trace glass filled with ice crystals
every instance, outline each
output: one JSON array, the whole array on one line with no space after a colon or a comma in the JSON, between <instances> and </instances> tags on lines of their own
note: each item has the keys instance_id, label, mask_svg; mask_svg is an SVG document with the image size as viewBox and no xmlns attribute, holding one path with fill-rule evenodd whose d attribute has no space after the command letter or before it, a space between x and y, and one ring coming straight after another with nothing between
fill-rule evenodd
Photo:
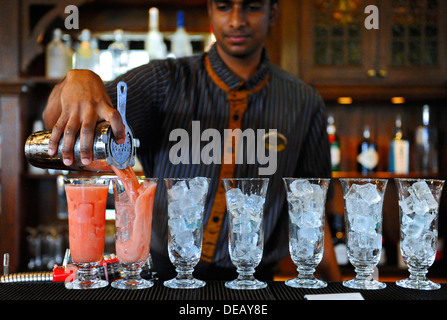
<instances>
[{"instance_id":1,"label":"glass filled with ice crystals","mask_svg":"<svg viewBox=\"0 0 447 320\"><path fill-rule=\"evenodd\" d=\"M164 282L165 287L180 289L190 289L204 287L205 281L194 278L193 274L194 268L200 260L202 250L203 230L203 222L204 208L210 182L210 178L200 177L193 178L170 178L164 179L167 191L168 207L168 251L169 257L176 269L177 275L175 278Z\"/></svg>"},{"instance_id":2,"label":"glass filled with ice crystals","mask_svg":"<svg viewBox=\"0 0 447 320\"><path fill-rule=\"evenodd\" d=\"M347 252L350 263L355 267L356 277L350 280L344 281L343 285L350 288L359 289L383 289L387 285L373 278L374 269L379 262L382 250L382 216L383 200L388 179L369 179L341 178L340 181L344 198L345 222L347 237Z\"/></svg>"},{"instance_id":3,"label":"glass filled with ice crystals","mask_svg":"<svg viewBox=\"0 0 447 320\"><path fill-rule=\"evenodd\" d=\"M292 260L297 267L298 276L285 282L286 285L298 288L323 288L327 286L326 282L314 277L315 269L322 260L324 243L324 232L325 222L324 218L326 197L330 179L316 178L309 179L293 178L283 178L286 187L287 195L289 218L289 249Z\"/></svg>"},{"instance_id":4,"label":"glass filled with ice crystals","mask_svg":"<svg viewBox=\"0 0 447 320\"><path fill-rule=\"evenodd\" d=\"M399 203L400 223L400 248L403 260L408 267L410 275L407 279L397 280L396 284L402 287L414 289L427 290L432 290L441 288L440 284L430 281L426 277L429 267L434 263L437 248L438 230L438 210L444 181L431 179L408 179L396 178Z\"/></svg>"},{"instance_id":5,"label":"glass filled with ice crystals","mask_svg":"<svg viewBox=\"0 0 447 320\"><path fill-rule=\"evenodd\" d=\"M263 218L263 209L268 186L269 178L236 178L234 179L222 179L226 193L225 194L227 206L227 216L229 232L229 252L232 263L236 266L238 274L238 278L234 280L226 282L225 287L232 289L259 289L264 288L268 285L264 282L257 280L254 276L255 269L261 261L263 253L264 241Z\"/></svg>"}]
</instances>

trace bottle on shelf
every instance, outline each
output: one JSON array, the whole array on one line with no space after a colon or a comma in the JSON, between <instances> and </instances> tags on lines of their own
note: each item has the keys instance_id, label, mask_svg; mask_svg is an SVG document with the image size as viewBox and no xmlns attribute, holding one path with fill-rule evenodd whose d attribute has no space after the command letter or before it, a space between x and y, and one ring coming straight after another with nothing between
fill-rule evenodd
<instances>
[{"instance_id":1,"label":"bottle on shelf","mask_svg":"<svg viewBox=\"0 0 447 320\"><path fill-rule=\"evenodd\" d=\"M379 160L379 156L377 146L371 138L369 126L365 124L363 132L363 139L358 146L357 159L357 171L363 174L367 174L372 173L377 171Z\"/></svg>"},{"instance_id":2,"label":"bottle on shelf","mask_svg":"<svg viewBox=\"0 0 447 320\"><path fill-rule=\"evenodd\" d=\"M338 265L347 265L349 262L347 254L346 239L345 229L344 222L344 218L343 214L338 213L334 213L329 216L329 226L330 226L335 255Z\"/></svg>"},{"instance_id":3,"label":"bottle on shelf","mask_svg":"<svg viewBox=\"0 0 447 320\"><path fill-rule=\"evenodd\" d=\"M109 45L108 50L110 52L112 60L112 77L115 78L120 75L125 73L127 71L129 60L129 51L128 46L124 38L124 33L122 29L116 29L114 32L114 42Z\"/></svg>"},{"instance_id":4,"label":"bottle on shelf","mask_svg":"<svg viewBox=\"0 0 447 320\"><path fill-rule=\"evenodd\" d=\"M193 50L189 34L185 31L185 26L184 11L177 11L177 27L175 32L172 37L171 48L171 53L177 58L189 56L193 55Z\"/></svg>"},{"instance_id":5,"label":"bottle on shelf","mask_svg":"<svg viewBox=\"0 0 447 320\"><path fill-rule=\"evenodd\" d=\"M74 55L74 69L87 69L93 71L97 73L99 72L99 57L97 48L94 47L94 43L91 37L91 33L89 29L83 29L79 38L81 42Z\"/></svg>"},{"instance_id":6,"label":"bottle on shelf","mask_svg":"<svg viewBox=\"0 0 447 320\"><path fill-rule=\"evenodd\" d=\"M430 125L430 109L429 105L423 105L422 121L422 125L418 126L416 130L415 136L416 152L416 166L415 170L425 174L429 173L436 174L438 173L438 162L437 139L437 129Z\"/></svg>"},{"instance_id":7,"label":"bottle on shelf","mask_svg":"<svg viewBox=\"0 0 447 320\"><path fill-rule=\"evenodd\" d=\"M71 67L71 63L67 66L67 53L69 50L66 45L62 40L62 30L58 28L53 31L53 37L51 41L46 48L46 70L45 75L49 78L63 78Z\"/></svg>"},{"instance_id":8,"label":"bottle on shelf","mask_svg":"<svg viewBox=\"0 0 447 320\"><path fill-rule=\"evenodd\" d=\"M390 142L389 153L389 172L401 174L408 174L409 172L410 144L408 140L405 136L402 129L402 120L400 115L396 116L394 135Z\"/></svg>"},{"instance_id":9,"label":"bottle on shelf","mask_svg":"<svg viewBox=\"0 0 447 320\"><path fill-rule=\"evenodd\" d=\"M66 69L68 73L68 70L72 69L73 65L73 58L74 52L72 48L72 40L70 35L68 34L63 34L62 37L62 41L64 42L66 51L65 53L66 59L65 61L66 65Z\"/></svg>"},{"instance_id":10,"label":"bottle on shelf","mask_svg":"<svg viewBox=\"0 0 447 320\"><path fill-rule=\"evenodd\" d=\"M156 59L162 59L166 58L167 54L167 50L166 45L164 42L162 33L159 30L159 12L158 8L154 7L149 10L149 30L145 44L145 49L148 53L149 61Z\"/></svg>"},{"instance_id":11,"label":"bottle on shelf","mask_svg":"<svg viewBox=\"0 0 447 320\"><path fill-rule=\"evenodd\" d=\"M327 131L329 139L330 144L331 162L332 167L332 171L339 171L340 169L341 153L340 149L340 145L338 137L336 130L336 127L333 115L329 113L328 120Z\"/></svg>"},{"instance_id":12,"label":"bottle on shelf","mask_svg":"<svg viewBox=\"0 0 447 320\"><path fill-rule=\"evenodd\" d=\"M205 46L204 51L207 52L209 51L212 46L213 46L216 41L216 40L211 24L210 27L210 32L206 39L205 44Z\"/></svg>"}]
</instances>

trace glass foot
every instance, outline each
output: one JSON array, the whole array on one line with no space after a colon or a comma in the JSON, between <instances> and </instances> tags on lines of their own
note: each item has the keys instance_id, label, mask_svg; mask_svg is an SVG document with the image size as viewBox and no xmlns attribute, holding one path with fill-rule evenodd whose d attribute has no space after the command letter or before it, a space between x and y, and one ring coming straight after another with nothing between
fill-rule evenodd
<instances>
[{"instance_id":1,"label":"glass foot","mask_svg":"<svg viewBox=\"0 0 447 320\"><path fill-rule=\"evenodd\" d=\"M123 289L144 289L152 287L155 284L151 281L150 281L140 278L142 279L124 279L116 280L111 283L112 288Z\"/></svg>"},{"instance_id":2,"label":"glass foot","mask_svg":"<svg viewBox=\"0 0 447 320\"><path fill-rule=\"evenodd\" d=\"M397 280L396 283L399 286L405 288L421 290L436 290L441 288L441 285L437 283L431 281L425 278L426 279L415 280L407 278L408 279Z\"/></svg>"},{"instance_id":3,"label":"glass foot","mask_svg":"<svg viewBox=\"0 0 447 320\"><path fill-rule=\"evenodd\" d=\"M164 282L164 286L175 289L194 289L204 287L206 283L204 281L197 279L193 278L189 279L181 279L173 278L175 279L168 280Z\"/></svg>"},{"instance_id":4,"label":"glass foot","mask_svg":"<svg viewBox=\"0 0 447 320\"><path fill-rule=\"evenodd\" d=\"M356 278L349 280L343 282L343 285L349 288L357 289L370 290L382 289L386 288L386 284L378 281L372 278L362 279L361 280Z\"/></svg>"},{"instance_id":5,"label":"glass foot","mask_svg":"<svg viewBox=\"0 0 447 320\"><path fill-rule=\"evenodd\" d=\"M267 283L260 281L256 279L249 280L249 279L242 280L238 279L236 279L225 283L225 287L232 289L245 290L249 290L262 289L267 287Z\"/></svg>"},{"instance_id":6,"label":"glass foot","mask_svg":"<svg viewBox=\"0 0 447 320\"><path fill-rule=\"evenodd\" d=\"M326 282L315 278L313 279L303 279L296 278L285 281L286 285L291 287L298 288L304 288L317 289L324 288L328 285L327 284Z\"/></svg>"},{"instance_id":7,"label":"glass foot","mask_svg":"<svg viewBox=\"0 0 447 320\"><path fill-rule=\"evenodd\" d=\"M97 280L89 280L85 281L75 280L71 282L66 282L64 286L68 289L94 289L106 287L108 285L108 281L99 279Z\"/></svg>"}]
</instances>

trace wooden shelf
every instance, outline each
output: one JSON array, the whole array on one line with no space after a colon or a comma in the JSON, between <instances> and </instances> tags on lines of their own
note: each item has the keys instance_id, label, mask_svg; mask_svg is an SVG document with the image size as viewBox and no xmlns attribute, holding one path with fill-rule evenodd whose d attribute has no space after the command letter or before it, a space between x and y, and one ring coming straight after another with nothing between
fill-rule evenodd
<instances>
[{"instance_id":1,"label":"wooden shelf","mask_svg":"<svg viewBox=\"0 0 447 320\"><path fill-rule=\"evenodd\" d=\"M370 174L365 175L359 172L353 171L333 171L332 174L333 178L381 178L385 179L404 178L439 178L439 174L426 174L419 172L411 172L407 174L400 174L388 172L377 172Z\"/></svg>"}]
</instances>

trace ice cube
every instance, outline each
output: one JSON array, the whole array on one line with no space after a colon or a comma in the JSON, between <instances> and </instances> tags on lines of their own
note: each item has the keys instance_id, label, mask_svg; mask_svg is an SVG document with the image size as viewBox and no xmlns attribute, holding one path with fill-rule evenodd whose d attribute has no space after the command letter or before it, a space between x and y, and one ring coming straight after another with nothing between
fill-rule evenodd
<instances>
[{"instance_id":1,"label":"ice cube","mask_svg":"<svg viewBox=\"0 0 447 320\"><path fill-rule=\"evenodd\" d=\"M405 237L418 238L420 237L424 229L425 223L425 219L423 216L419 215L416 214L413 220L411 221L407 220L405 225L402 225L402 231L405 235Z\"/></svg>"},{"instance_id":2,"label":"ice cube","mask_svg":"<svg viewBox=\"0 0 447 320\"><path fill-rule=\"evenodd\" d=\"M418 198L420 199L421 198L426 194L431 194L430 188L429 187L425 181L422 180L415 183L409 188L409 192L413 194Z\"/></svg>"},{"instance_id":3,"label":"ice cube","mask_svg":"<svg viewBox=\"0 0 447 320\"><path fill-rule=\"evenodd\" d=\"M229 190L225 192L225 194L228 207L229 210L235 210L242 207L244 204L245 200L245 196L239 188L234 188Z\"/></svg>"},{"instance_id":4,"label":"ice cube","mask_svg":"<svg viewBox=\"0 0 447 320\"><path fill-rule=\"evenodd\" d=\"M187 186L185 181L181 180L172 186L172 188L168 190L168 197L173 200L178 200L184 197L186 194L188 190L188 186Z\"/></svg>"},{"instance_id":5,"label":"ice cube","mask_svg":"<svg viewBox=\"0 0 447 320\"><path fill-rule=\"evenodd\" d=\"M413 195L415 195L418 200L425 202L427 207L432 210L434 210L438 208L438 203L434 197L428 185L425 181L419 181L415 183L409 188L409 192Z\"/></svg>"},{"instance_id":6,"label":"ice cube","mask_svg":"<svg viewBox=\"0 0 447 320\"><path fill-rule=\"evenodd\" d=\"M324 201L324 192L320 185L314 184L312 184L313 194L313 198L315 202L320 202Z\"/></svg>"},{"instance_id":7,"label":"ice cube","mask_svg":"<svg viewBox=\"0 0 447 320\"><path fill-rule=\"evenodd\" d=\"M309 181L305 180L294 180L290 185L290 189L294 196L299 197L304 197L308 195L313 193L313 189L311 184Z\"/></svg>"},{"instance_id":8,"label":"ice cube","mask_svg":"<svg viewBox=\"0 0 447 320\"><path fill-rule=\"evenodd\" d=\"M208 182L206 178L200 177L196 177L189 181L189 188L190 188L187 193L188 197L192 198L195 203L203 204L206 195L208 190Z\"/></svg>"},{"instance_id":9,"label":"ice cube","mask_svg":"<svg viewBox=\"0 0 447 320\"><path fill-rule=\"evenodd\" d=\"M179 217L182 215L183 211L181 205L179 201L173 201L168 204L168 214L169 218L174 218Z\"/></svg>"},{"instance_id":10,"label":"ice cube","mask_svg":"<svg viewBox=\"0 0 447 320\"><path fill-rule=\"evenodd\" d=\"M344 196L344 199L359 199L360 197L359 193L357 191L360 185L356 184L352 184Z\"/></svg>"},{"instance_id":11,"label":"ice cube","mask_svg":"<svg viewBox=\"0 0 447 320\"><path fill-rule=\"evenodd\" d=\"M260 196L253 194L246 199L244 206L243 205L244 210L251 220L255 222L255 223L259 223L261 219L263 210L264 198Z\"/></svg>"},{"instance_id":12,"label":"ice cube","mask_svg":"<svg viewBox=\"0 0 447 320\"><path fill-rule=\"evenodd\" d=\"M322 212L312 211L305 211L307 212L302 212L298 217L298 226L301 228L317 228L321 226L322 224Z\"/></svg>"},{"instance_id":13,"label":"ice cube","mask_svg":"<svg viewBox=\"0 0 447 320\"><path fill-rule=\"evenodd\" d=\"M207 178L201 177L196 177L192 179L191 179L189 183L190 190L191 189L195 189L199 191L200 191L201 194L206 194L208 190L208 182Z\"/></svg>"},{"instance_id":14,"label":"ice cube","mask_svg":"<svg viewBox=\"0 0 447 320\"><path fill-rule=\"evenodd\" d=\"M298 241L306 241L312 244L316 243L318 241L321 234L321 232L319 228L302 228L298 229Z\"/></svg>"},{"instance_id":15,"label":"ice cube","mask_svg":"<svg viewBox=\"0 0 447 320\"><path fill-rule=\"evenodd\" d=\"M402 199L404 200L399 200L398 202L403 214L405 215L409 215L414 212L413 207L413 197L409 196L409 197Z\"/></svg>"},{"instance_id":16,"label":"ice cube","mask_svg":"<svg viewBox=\"0 0 447 320\"><path fill-rule=\"evenodd\" d=\"M351 230L358 233L372 234L376 234L377 222L372 217L359 214L352 214L348 216Z\"/></svg>"},{"instance_id":17,"label":"ice cube","mask_svg":"<svg viewBox=\"0 0 447 320\"><path fill-rule=\"evenodd\" d=\"M377 190L376 186L370 183L368 183L358 187L357 192L359 192L360 197L364 200L369 204L373 204L377 203L381 201L381 197L378 191Z\"/></svg>"}]
</instances>

